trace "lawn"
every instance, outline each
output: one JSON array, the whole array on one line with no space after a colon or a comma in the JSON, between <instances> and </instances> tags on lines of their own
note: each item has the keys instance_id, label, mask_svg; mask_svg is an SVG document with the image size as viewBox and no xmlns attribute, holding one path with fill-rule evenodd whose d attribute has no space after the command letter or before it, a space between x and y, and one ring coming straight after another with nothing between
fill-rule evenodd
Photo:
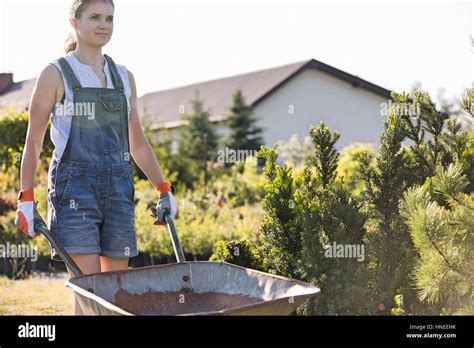
<instances>
[{"instance_id":1,"label":"lawn","mask_svg":"<svg viewBox=\"0 0 474 348\"><path fill-rule=\"evenodd\" d=\"M73 295L72 291L64 285L67 275L66 273L60 273L53 276L43 274L33 276L27 279L14 281L4 276L0 276L0 315L73 315Z\"/></svg>"}]
</instances>

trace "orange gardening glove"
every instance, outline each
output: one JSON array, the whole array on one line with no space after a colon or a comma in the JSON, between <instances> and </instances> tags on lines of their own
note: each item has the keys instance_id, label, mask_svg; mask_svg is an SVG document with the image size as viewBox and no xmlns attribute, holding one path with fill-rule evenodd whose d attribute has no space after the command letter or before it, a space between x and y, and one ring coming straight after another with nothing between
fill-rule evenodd
<instances>
[{"instance_id":1,"label":"orange gardening glove","mask_svg":"<svg viewBox=\"0 0 474 348\"><path fill-rule=\"evenodd\" d=\"M177 211L176 204L173 194L174 190L170 182L164 182L157 185L156 188L160 195L159 199L157 203L156 208L151 209L151 214L149 215L153 217L157 220L153 223L156 225L166 225L165 214L170 215L173 219L175 216Z\"/></svg>"},{"instance_id":2,"label":"orange gardening glove","mask_svg":"<svg viewBox=\"0 0 474 348\"><path fill-rule=\"evenodd\" d=\"M37 204L39 203L34 201L34 194L33 189L19 191L17 214L15 219L15 223L20 231L25 234L32 238L40 235L34 231L34 226L35 222L41 222L45 226L47 225L39 214L37 210Z\"/></svg>"}]
</instances>

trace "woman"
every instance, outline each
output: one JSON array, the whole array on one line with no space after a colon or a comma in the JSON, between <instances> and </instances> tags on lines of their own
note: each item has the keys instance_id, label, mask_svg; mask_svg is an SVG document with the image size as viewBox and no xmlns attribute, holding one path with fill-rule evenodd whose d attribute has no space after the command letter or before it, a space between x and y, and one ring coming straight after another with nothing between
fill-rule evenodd
<instances>
[{"instance_id":1,"label":"woman","mask_svg":"<svg viewBox=\"0 0 474 348\"><path fill-rule=\"evenodd\" d=\"M48 227L57 237L84 274L124 269L128 267L129 258L138 254L134 221L134 189L130 155L159 193L155 224L164 224L164 214L176 215L176 207L170 183L165 181L155 155L140 126L137 104L136 86L133 74L121 65L116 65L110 57L102 54L102 47L108 43L113 34L114 1L74 0L70 14L70 23L75 33L66 43L66 55L46 67L38 78L30 103L30 116L26 142L21 165L21 188L17 213L17 224L22 232L32 237L36 236L33 225L35 221L44 222L37 212L33 189L34 175L50 115L52 122L50 135L55 147L48 175ZM83 314L76 300L75 314ZM53 249L51 258L58 259Z\"/></svg>"}]
</instances>

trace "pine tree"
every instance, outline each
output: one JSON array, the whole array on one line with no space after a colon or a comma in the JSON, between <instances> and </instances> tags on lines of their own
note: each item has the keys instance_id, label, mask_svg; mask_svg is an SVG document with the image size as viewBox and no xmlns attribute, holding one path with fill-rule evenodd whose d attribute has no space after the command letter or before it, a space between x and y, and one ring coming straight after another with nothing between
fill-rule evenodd
<instances>
[{"instance_id":1,"label":"pine tree","mask_svg":"<svg viewBox=\"0 0 474 348\"><path fill-rule=\"evenodd\" d=\"M310 128L310 135L314 146L312 158L305 168L303 175L294 177L292 169L285 165L281 166L276 164L277 152L273 149L263 149L258 153L267 160L264 172L267 179L264 207L266 211L261 227L261 231L268 251L270 268L275 269L278 274L294 277L314 283L321 288L322 293L319 299L310 302L301 310L307 314L367 314L366 307L367 292L366 288L365 265L362 259L358 261L355 257L338 257L328 254L328 249L334 245L361 247L363 242L365 216L360 211L360 203L345 190L341 182L336 182L336 171L339 154L334 146L339 137L338 132L332 133L322 122L319 126Z\"/></svg>"},{"instance_id":2,"label":"pine tree","mask_svg":"<svg viewBox=\"0 0 474 348\"><path fill-rule=\"evenodd\" d=\"M242 93L239 89L233 96L232 106L230 108L230 114L226 122L230 129L230 135L227 141L227 146L232 149L237 150L258 150L263 143L262 135L262 128L257 126L257 120L253 113L252 108L246 104Z\"/></svg>"},{"instance_id":3,"label":"pine tree","mask_svg":"<svg viewBox=\"0 0 474 348\"><path fill-rule=\"evenodd\" d=\"M367 293L366 284L365 247L363 240L366 217L360 209L361 203L345 189L342 180L336 180L337 168L340 155L335 146L340 136L336 130L333 134L322 121L317 127L310 127L310 136L314 147L314 151L305 169L304 182L299 189L300 203L304 212L303 243L303 264L308 278L313 280L321 289L322 293L320 297L307 305L304 311L309 314L366 314ZM358 254L349 255L345 254L341 257L329 251L337 247L346 249L358 250Z\"/></svg>"},{"instance_id":4,"label":"pine tree","mask_svg":"<svg viewBox=\"0 0 474 348\"><path fill-rule=\"evenodd\" d=\"M420 255L414 271L414 276L420 299L430 304L441 304L444 314L474 314L474 194L462 193L469 184L460 164L450 164L445 170L442 166L438 167L432 180L434 192L441 194L445 201L446 205L440 205L425 187L419 186L409 189L405 194L404 216L407 220L415 246Z\"/></svg>"},{"instance_id":5,"label":"pine tree","mask_svg":"<svg viewBox=\"0 0 474 348\"><path fill-rule=\"evenodd\" d=\"M192 186L194 181L200 178L195 173L200 173L203 180L204 187L206 187L209 177L207 166L208 162L215 160L217 154L216 150L218 141L218 137L212 124L209 120L209 112L204 110L203 102L197 94L196 97L192 102L192 114L185 114L183 119L187 121L187 125L182 128L180 142L178 148L178 159L180 163L179 168L179 179L185 182L188 186Z\"/></svg>"},{"instance_id":6,"label":"pine tree","mask_svg":"<svg viewBox=\"0 0 474 348\"><path fill-rule=\"evenodd\" d=\"M275 164L278 157L275 146L271 149L262 146L257 155L266 160L263 172L267 180L265 187L265 196L263 200L263 206L267 213L263 218L261 229L265 247L269 250L270 266L277 274L298 278L301 278L301 270L299 265L301 264L301 238L302 222L301 218L300 207L295 200L295 185L292 173L292 168L285 165L282 166Z\"/></svg>"},{"instance_id":7,"label":"pine tree","mask_svg":"<svg viewBox=\"0 0 474 348\"><path fill-rule=\"evenodd\" d=\"M412 110L410 105L405 108L410 99L407 94L391 94L395 104L389 111L388 119L385 123L385 130L382 134L380 149L376 159L375 167L371 166L372 156L362 156L360 163L360 174L365 183L365 188L362 194L365 204L364 208L368 213L370 217L366 224L367 232L366 241L369 252L368 257L371 264L372 280L369 285L372 291L372 298L371 302L375 307L371 308L370 313L387 315L396 307L395 296L401 296L407 314L423 313L427 310L419 300L411 284L410 274L417 255L410 237L409 229L400 213L401 202L404 192L412 185L423 182L424 178L430 171L419 162L427 161L423 138L414 139L416 147L420 149L418 159L410 148L403 147L402 143L410 132L419 131L424 132L420 123L413 125L406 113L407 109ZM429 112L434 112L430 104ZM429 107L424 104L425 109Z\"/></svg>"},{"instance_id":8,"label":"pine tree","mask_svg":"<svg viewBox=\"0 0 474 348\"><path fill-rule=\"evenodd\" d=\"M431 164L427 161L422 161L432 171L432 177L426 178L425 182L407 191L404 196L403 213L410 228L412 238L420 256L414 271L414 276L420 300L430 304L440 305L446 314L474 314L474 283L474 193L474 131L471 124L474 119L474 87L466 91L461 101L461 107L470 119L467 129L463 129L462 123L456 118L452 117L444 122L444 127L439 136L440 160ZM431 165L436 165L434 171Z\"/></svg>"},{"instance_id":9,"label":"pine tree","mask_svg":"<svg viewBox=\"0 0 474 348\"><path fill-rule=\"evenodd\" d=\"M390 110L382 135L379 154L362 154L359 161L359 179L365 183L361 195L352 196L336 175L340 155L335 148L338 136L322 124L309 130L315 151L301 175L286 166L276 165L277 154L275 150L263 148L258 154L267 160L264 173L267 180L264 207L266 212L261 229L268 258L268 267L283 275L290 276L314 283L322 289L321 297L305 306L304 314L390 314L395 315L457 313L472 313L473 260L472 256L473 210L472 197L474 158L474 130L465 130L457 119L439 112L427 94L416 92L413 100L406 94L391 94L396 104ZM367 251L364 263L350 262L354 260L328 257L325 252L331 243L364 245ZM463 100L463 109L472 116L473 94L470 89ZM405 113L405 106L416 111L415 116ZM408 140L412 140L409 146L402 145Z\"/></svg>"},{"instance_id":10,"label":"pine tree","mask_svg":"<svg viewBox=\"0 0 474 348\"><path fill-rule=\"evenodd\" d=\"M403 194L414 185L426 184L433 191L432 183L428 178L434 175L438 166L447 166L462 153L468 168L471 161L466 154L468 142L457 121L440 112L427 93L416 91L413 99L407 94L392 94L392 99L396 102L390 110L385 132L382 135L380 152L377 158L376 168L370 168L368 159L361 159L361 173L366 185L365 195L367 204L366 208L371 215L368 225L369 232L367 238L370 249L374 251L370 254L374 275L373 294L375 302L380 302L379 313L388 314L389 307L395 310L398 305L393 302L394 296L402 295L404 308L407 314L437 313L438 309L435 305L430 307L418 300L411 279L412 271L419 256L411 240L410 231L401 212ZM401 145L406 138L413 142L408 148Z\"/></svg>"},{"instance_id":11,"label":"pine tree","mask_svg":"<svg viewBox=\"0 0 474 348\"><path fill-rule=\"evenodd\" d=\"M362 156L360 169L366 187L362 194L370 217L367 223L368 234L366 238L369 252L368 256L373 266L372 271L373 281L371 285L373 292L373 302L376 307L370 310L371 314L389 314L393 303L393 296L409 283L408 274L411 267L410 263L413 257L410 252L412 249L409 232L398 212L398 208L400 197L410 183L409 160L407 151L401 147L405 136L405 129L403 121L392 109L385 124L385 131L382 135L379 154L376 159L376 166L372 167L368 156ZM403 291L403 296L407 298L407 294Z\"/></svg>"}]
</instances>

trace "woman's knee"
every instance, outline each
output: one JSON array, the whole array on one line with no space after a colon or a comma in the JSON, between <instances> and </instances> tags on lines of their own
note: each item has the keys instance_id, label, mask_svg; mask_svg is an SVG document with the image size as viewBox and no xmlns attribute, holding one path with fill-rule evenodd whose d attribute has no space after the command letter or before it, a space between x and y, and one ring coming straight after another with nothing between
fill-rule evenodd
<instances>
[{"instance_id":1,"label":"woman's knee","mask_svg":"<svg viewBox=\"0 0 474 348\"><path fill-rule=\"evenodd\" d=\"M82 273L87 274L97 273L101 272L99 254L70 254L71 257L78 266L80 269ZM72 276L71 271L68 269L69 274Z\"/></svg>"},{"instance_id":2,"label":"woman's knee","mask_svg":"<svg viewBox=\"0 0 474 348\"><path fill-rule=\"evenodd\" d=\"M104 272L112 271L123 270L128 268L129 259L127 258L115 258L104 256L100 256L100 261L101 271Z\"/></svg>"}]
</instances>

